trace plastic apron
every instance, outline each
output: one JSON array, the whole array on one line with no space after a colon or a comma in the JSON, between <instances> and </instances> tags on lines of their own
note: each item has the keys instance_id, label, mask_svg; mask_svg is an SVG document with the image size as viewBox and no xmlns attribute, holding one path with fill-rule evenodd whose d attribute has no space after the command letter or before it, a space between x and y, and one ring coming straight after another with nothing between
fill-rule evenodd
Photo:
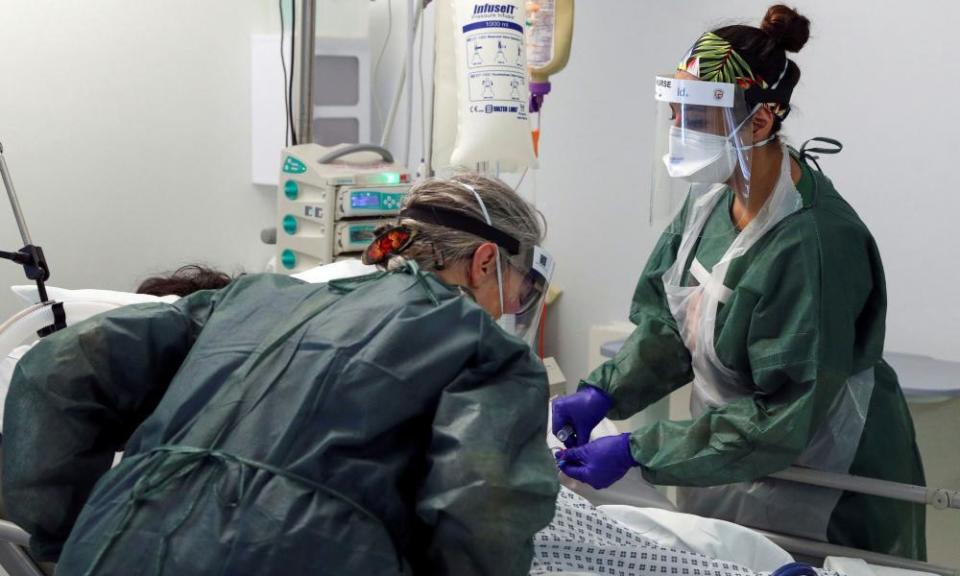
<instances>
[{"instance_id":1,"label":"plastic apron","mask_svg":"<svg viewBox=\"0 0 960 576\"><path fill-rule=\"evenodd\" d=\"M723 284L731 260L744 255L755 243L784 219L801 209L802 200L792 181L790 170L790 155L784 145L780 177L773 193L756 217L743 229L717 264L710 271L694 258L689 268L697 286L683 287L684 268L693 254L705 225L727 188L723 183L715 185L694 200L689 213L676 260L662 278L670 309L686 346L691 354L694 377L690 408L694 417L732 401L754 395L753 383L722 364L716 352L715 343L716 321L719 304L726 302L733 292ZM842 491L772 479L763 480L703 488L683 487L678 490L680 510L700 515L723 519L753 527L825 541L830 516ZM866 418L874 381L874 372L872 368L851 378L832 405L826 421L814 435L794 465L846 474L853 461Z\"/></svg>"}]
</instances>

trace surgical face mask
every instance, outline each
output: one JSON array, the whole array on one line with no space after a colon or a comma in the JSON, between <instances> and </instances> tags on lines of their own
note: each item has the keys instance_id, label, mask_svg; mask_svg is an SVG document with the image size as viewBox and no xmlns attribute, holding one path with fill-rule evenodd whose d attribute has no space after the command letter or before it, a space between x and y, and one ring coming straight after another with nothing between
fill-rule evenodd
<instances>
[{"instance_id":1,"label":"surgical face mask","mask_svg":"<svg viewBox=\"0 0 960 576\"><path fill-rule=\"evenodd\" d=\"M673 125L670 129L668 153L662 159L671 178L679 178L694 183L722 183L729 179L736 165L737 155L729 137L681 128Z\"/></svg>"},{"instance_id":2,"label":"surgical face mask","mask_svg":"<svg viewBox=\"0 0 960 576\"><path fill-rule=\"evenodd\" d=\"M734 136L745 124L751 120L758 109L758 104L730 135L726 136L671 126L669 136L668 153L662 158L670 177L685 180L692 183L704 183L709 184L726 182L731 176L737 164L738 151L734 146L732 140ZM775 134L763 140L752 144L740 146L740 155L751 149L762 147L776 138ZM744 176L749 180L749 168L744 164Z\"/></svg>"}]
</instances>

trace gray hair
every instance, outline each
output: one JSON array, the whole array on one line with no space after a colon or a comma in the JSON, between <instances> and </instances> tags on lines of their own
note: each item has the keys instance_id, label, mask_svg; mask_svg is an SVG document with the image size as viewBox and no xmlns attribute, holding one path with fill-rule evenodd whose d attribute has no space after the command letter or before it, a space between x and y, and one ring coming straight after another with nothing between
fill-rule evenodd
<instances>
[{"instance_id":1,"label":"gray hair","mask_svg":"<svg viewBox=\"0 0 960 576\"><path fill-rule=\"evenodd\" d=\"M485 223L486 219L471 188L480 196L489 215L492 226L516 238L524 248L540 244L545 236L545 221L541 213L501 180L472 173L455 176L450 179L429 179L415 186L404 200L404 207L416 204L435 206L457 211ZM387 267L393 269L412 259L424 270L435 271L442 267L449 267L472 257L479 246L488 241L472 234L443 226L401 217L400 223L407 226L416 232L418 237L402 254L391 259Z\"/></svg>"}]
</instances>

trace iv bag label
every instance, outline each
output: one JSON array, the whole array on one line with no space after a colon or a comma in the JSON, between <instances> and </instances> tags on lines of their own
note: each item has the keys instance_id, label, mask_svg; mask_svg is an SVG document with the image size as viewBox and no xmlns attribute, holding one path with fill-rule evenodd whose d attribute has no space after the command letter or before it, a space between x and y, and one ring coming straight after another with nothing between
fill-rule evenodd
<instances>
[{"instance_id":1,"label":"iv bag label","mask_svg":"<svg viewBox=\"0 0 960 576\"><path fill-rule=\"evenodd\" d=\"M532 12L529 17L531 21L528 29L527 40L527 59L530 67L536 70L547 66L554 58L555 1L556 0L536 0L539 8L536 12Z\"/></svg>"},{"instance_id":2,"label":"iv bag label","mask_svg":"<svg viewBox=\"0 0 960 576\"><path fill-rule=\"evenodd\" d=\"M529 95L525 23L526 19L525 0L445 0L453 6L453 28L448 28L438 19L438 30L449 30L455 54L457 98L457 126L456 139L450 157L450 166L475 168L478 163L496 163L497 169L508 172L519 171L535 162L529 119Z\"/></svg>"},{"instance_id":3,"label":"iv bag label","mask_svg":"<svg viewBox=\"0 0 960 576\"><path fill-rule=\"evenodd\" d=\"M502 114L510 115L526 121L528 95L524 41L524 29L517 20L523 15L513 6L487 3L474 6L472 21L462 26L462 41L465 47L464 53L469 102L468 113L481 115Z\"/></svg>"}]
</instances>

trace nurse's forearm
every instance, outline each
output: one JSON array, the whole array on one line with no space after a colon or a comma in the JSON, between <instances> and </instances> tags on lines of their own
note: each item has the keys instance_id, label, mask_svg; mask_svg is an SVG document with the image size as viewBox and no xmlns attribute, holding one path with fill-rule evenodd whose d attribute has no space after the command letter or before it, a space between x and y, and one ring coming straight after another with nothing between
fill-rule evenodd
<instances>
[{"instance_id":1,"label":"nurse's forearm","mask_svg":"<svg viewBox=\"0 0 960 576\"><path fill-rule=\"evenodd\" d=\"M693 380L689 354L676 332L664 323L654 319L645 319L639 323L616 356L597 368L581 383L596 386L610 395L614 403L608 416L614 419L623 419L631 416Z\"/></svg>"},{"instance_id":2,"label":"nurse's forearm","mask_svg":"<svg viewBox=\"0 0 960 576\"><path fill-rule=\"evenodd\" d=\"M789 405L776 407L760 406L751 398L745 398L706 412L696 419L687 421L662 421L638 430L631 435L631 454L642 467L645 478L655 484L670 485L705 486L755 480L792 465L806 447L811 423L809 400L806 396Z\"/></svg>"}]
</instances>

